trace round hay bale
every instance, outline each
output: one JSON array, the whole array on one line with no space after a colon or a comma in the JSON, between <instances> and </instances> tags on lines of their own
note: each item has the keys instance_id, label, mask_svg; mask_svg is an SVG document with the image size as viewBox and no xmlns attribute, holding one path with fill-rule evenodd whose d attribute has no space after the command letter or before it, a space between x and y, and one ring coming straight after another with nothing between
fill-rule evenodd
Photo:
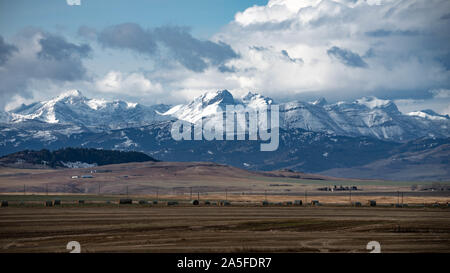
<instances>
[{"instance_id":1,"label":"round hay bale","mask_svg":"<svg viewBox=\"0 0 450 273\"><path fill-rule=\"evenodd\" d=\"M1 203L1 207L8 207L8 201L2 200Z\"/></svg>"},{"instance_id":2,"label":"round hay bale","mask_svg":"<svg viewBox=\"0 0 450 273\"><path fill-rule=\"evenodd\" d=\"M53 202L49 200L45 202L45 206L48 207L52 207L53 206Z\"/></svg>"},{"instance_id":3,"label":"round hay bale","mask_svg":"<svg viewBox=\"0 0 450 273\"><path fill-rule=\"evenodd\" d=\"M192 199L191 204L196 206L199 205L199 200L193 200Z\"/></svg>"},{"instance_id":4,"label":"round hay bale","mask_svg":"<svg viewBox=\"0 0 450 273\"><path fill-rule=\"evenodd\" d=\"M126 198L121 199L119 200L119 204L123 204L121 205L128 204L132 204L132 199Z\"/></svg>"},{"instance_id":5,"label":"round hay bale","mask_svg":"<svg viewBox=\"0 0 450 273\"><path fill-rule=\"evenodd\" d=\"M372 207L376 206L376 201L374 200L369 200L368 203L368 205Z\"/></svg>"},{"instance_id":6,"label":"round hay bale","mask_svg":"<svg viewBox=\"0 0 450 273\"><path fill-rule=\"evenodd\" d=\"M61 205L61 200L54 200L54 204L55 206L60 205Z\"/></svg>"}]
</instances>

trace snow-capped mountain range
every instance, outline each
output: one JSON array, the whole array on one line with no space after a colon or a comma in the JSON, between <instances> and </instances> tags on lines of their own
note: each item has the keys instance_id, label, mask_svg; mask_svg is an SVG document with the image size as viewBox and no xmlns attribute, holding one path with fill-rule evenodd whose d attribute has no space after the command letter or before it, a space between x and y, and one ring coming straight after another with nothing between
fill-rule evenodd
<instances>
[{"instance_id":1,"label":"snow-capped mountain range","mask_svg":"<svg viewBox=\"0 0 450 273\"><path fill-rule=\"evenodd\" d=\"M117 129L142 126L176 118L195 123L203 117L211 117L217 115L229 105L241 105L255 108L276 103L272 99L250 92L239 99L235 99L229 91L225 90L205 93L188 103L174 106L162 105L145 106L137 103L132 103L119 100L109 101L102 99L88 99L77 90L70 90L50 100L23 105L9 112L0 112L0 121L13 126L26 122L37 121L49 124L70 125L95 131ZM398 141L406 141L423 137L450 137L450 116L439 115L431 110L414 111L405 115L400 112L394 102L373 97L364 97L352 102L341 102L329 104L323 98L313 102L294 101L280 104L280 127L287 130L292 129L302 129L315 132L323 132L345 136L367 136L383 140Z\"/></svg>"},{"instance_id":2,"label":"snow-capped mountain range","mask_svg":"<svg viewBox=\"0 0 450 273\"><path fill-rule=\"evenodd\" d=\"M39 150L44 148L52 150L67 147L77 147L141 151L157 159L165 161L210 161L252 170L274 170L284 168L307 172L324 173L349 177L354 171L355 177L407 180L450 180L449 156L450 146L450 118L426 109L403 115L392 101L368 97L349 102L328 103L324 98L313 102L294 101L280 104L280 125L279 148L273 152L260 152L260 141L175 141L171 136L171 127L174 121L180 119L195 123L204 117L211 120L230 104L255 108L276 103L271 99L251 92L240 98L235 98L226 90L205 93L186 104L172 106L164 105L145 106L137 103L86 98L79 91L73 90L62 94L50 100L23 105L9 112L0 112L0 156L28 149ZM373 166L384 166L383 172ZM417 168L419 161L423 171Z\"/></svg>"},{"instance_id":3,"label":"snow-capped mountain range","mask_svg":"<svg viewBox=\"0 0 450 273\"><path fill-rule=\"evenodd\" d=\"M103 99L87 99L79 90L69 90L50 100L33 103L29 105L23 105L3 115L8 116L9 123L14 124L26 121L34 120L52 124L69 124L89 128L97 128L116 129L144 125L166 119L167 117L157 114L157 111L166 111L170 107L165 105L144 106L140 104L127 102L119 100L111 101L107 101Z\"/></svg>"}]
</instances>

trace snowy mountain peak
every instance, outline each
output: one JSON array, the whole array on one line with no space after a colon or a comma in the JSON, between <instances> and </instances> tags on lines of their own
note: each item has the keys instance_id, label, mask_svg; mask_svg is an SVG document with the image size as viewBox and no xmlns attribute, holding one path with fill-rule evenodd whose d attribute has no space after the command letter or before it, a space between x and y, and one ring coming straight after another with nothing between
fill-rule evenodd
<instances>
[{"instance_id":1,"label":"snowy mountain peak","mask_svg":"<svg viewBox=\"0 0 450 273\"><path fill-rule=\"evenodd\" d=\"M424 118L430 120L448 120L450 119L449 115L441 115L430 109L425 109L427 110L416 111L408 113L407 115L412 116Z\"/></svg>"},{"instance_id":2,"label":"snowy mountain peak","mask_svg":"<svg viewBox=\"0 0 450 273\"><path fill-rule=\"evenodd\" d=\"M392 101L388 100L379 99L373 96L368 96L370 97L363 97L360 99L356 100L356 103L362 105L363 105L371 109L378 108L385 108L385 107L393 105Z\"/></svg>"},{"instance_id":3,"label":"snowy mountain peak","mask_svg":"<svg viewBox=\"0 0 450 273\"><path fill-rule=\"evenodd\" d=\"M170 107L157 106L151 107L142 106L138 104L119 100L112 101L108 101L104 99L91 99L84 97L82 93L78 90L69 90L49 100L21 106L10 113L12 117L12 122L16 123L28 120L35 120L55 124L68 124L80 126L107 128L121 128L131 126L150 124L155 121L165 119L154 110L165 111Z\"/></svg>"},{"instance_id":4,"label":"snowy mountain peak","mask_svg":"<svg viewBox=\"0 0 450 273\"><path fill-rule=\"evenodd\" d=\"M208 92L195 99L192 103L197 103L201 101L203 107L217 103L224 105L231 104L235 104L234 99L231 93L227 90L220 90L218 91L214 91Z\"/></svg>"},{"instance_id":5,"label":"snowy mountain peak","mask_svg":"<svg viewBox=\"0 0 450 273\"><path fill-rule=\"evenodd\" d=\"M322 98L317 99L316 101L312 102L313 105L322 106L327 105L328 103L325 98L322 97Z\"/></svg>"},{"instance_id":6,"label":"snowy mountain peak","mask_svg":"<svg viewBox=\"0 0 450 273\"><path fill-rule=\"evenodd\" d=\"M70 99L83 99L85 98L79 90L73 89L75 90L69 90L65 92L62 93L55 98L50 101L62 101Z\"/></svg>"},{"instance_id":7,"label":"snowy mountain peak","mask_svg":"<svg viewBox=\"0 0 450 273\"><path fill-rule=\"evenodd\" d=\"M249 92L241 98L242 102L248 106L251 107L258 107L265 106L273 104L273 100L272 99L261 95L256 93Z\"/></svg>"}]
</instances>

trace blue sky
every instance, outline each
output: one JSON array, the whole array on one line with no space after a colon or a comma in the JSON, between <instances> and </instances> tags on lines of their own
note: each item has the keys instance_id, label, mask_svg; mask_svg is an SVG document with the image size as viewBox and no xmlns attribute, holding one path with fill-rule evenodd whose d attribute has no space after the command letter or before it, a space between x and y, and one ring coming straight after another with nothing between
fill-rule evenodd
<instances>
[{"instance_id":1,"label":"blue sky","mask_svg":"<svg viewBox=\"0 0 450 273\"><path fill-rule=\"evenodd\" d=\"M0 0L0 31L3 35L8 36L27 26L39 27L50 30L59 30L64 29L75 32L80 25L88 25L92 27L101 28L120 22L134 22L149 27L154 27L168 24L190 26L194 35L201 38L208 38L226 24L233 20L235 13L254 5L265 5L268 0L241 0L237 1L223 0L136 0L129 1L119 0L82 0L80 6L68 6L65 0Z\"/></svg>"},{"instance_id":2,"label":"blue sky","mask_svg":"<svg viewBox=\"0 0 450 273\"><path fill-rule=\"evenodd\" d=\"M442 114L450 114L450 0L233 0L81 0L81 5L68 5L66 0L0 0L0 108L11 109L20 104L50 98L69 89L79 89L88 97L129 100L146 104L163 103L173 104L185 102L207 91L228 89L237 97L250 91L271 97L276 101L297 100L313 100L323 97L332 102L370 96L394 100L403 112L430 108Z\"/></svg>"}]
</instances>

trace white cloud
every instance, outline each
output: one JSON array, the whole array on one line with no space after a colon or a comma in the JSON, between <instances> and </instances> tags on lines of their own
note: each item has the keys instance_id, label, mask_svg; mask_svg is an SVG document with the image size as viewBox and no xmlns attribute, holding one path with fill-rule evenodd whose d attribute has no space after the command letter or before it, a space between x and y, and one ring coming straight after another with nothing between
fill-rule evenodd
<instances>
[{"instance_id":1,"label":"white cloud","mask_svg":"<svg viewBox=\"0 0 450 273\"><path fill-rule=\"evenodd\" d=\"M450 21L441 19L450 8L450 2L445 0L431 1L424 0L394 1L308 0L304 1L290 0L270 0L266 6L254 6L236 14L235 19L221 32L215 35L214 39L224 41L240 52L241 59L229 61L237 70L235 77L241 79L241 87L255 89L265 94L270 94L280 97L309 92L318 92L356 97L364 95L386 95L389 90L407 95L408 92L450 85L450 72L441 60L444 55L450 52L448 30ZM278 53L284 50L288 51L289 55L304 60L296 64ZM339 48L340 58L333 58L326 52L335 46ZM368 65L355 65L355 60Z\"/></svg>"},{"instance_id":2,"label":"white cloud","mask_svg":"<svg viewBox=\"0 0 450 273\"><path fill-rule=\"evenodd\" d=\"M163 90L159 83L154 84L141 73L131 73L127 74L119 71L109 71L104 77L97 80L95 86L100 92L115 93L125 94L131 96L145 95L159 93Z\"/></svg>"},{"instance_id":3,"label":"white cloud","mask_svg":"<svg viewBox=\"0 0 450 273\"><path fill-rule=\"evenodd\" d=\"M66 0L67 4L71 6L77 5L77 6L81 5L81 0Z\"/></svg>"}]
</instances>

